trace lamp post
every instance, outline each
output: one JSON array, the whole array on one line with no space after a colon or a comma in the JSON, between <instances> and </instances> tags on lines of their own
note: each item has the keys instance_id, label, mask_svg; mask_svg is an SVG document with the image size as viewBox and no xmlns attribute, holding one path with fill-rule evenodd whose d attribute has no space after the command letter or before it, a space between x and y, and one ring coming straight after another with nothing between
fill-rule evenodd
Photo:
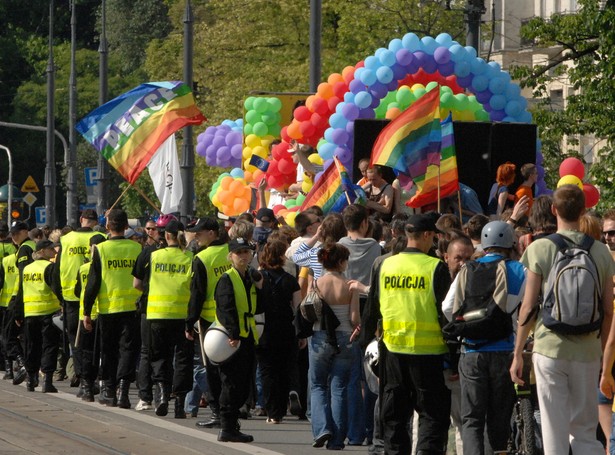
<instances>
[{"instance_id":1,"label":"lamp post","mask_svg":"<svg viewBox=\"0 0 615 455\"><path fill-rule=\"evenodd\" d=\"M309 87L310 91L314 93L316 92L321 79L321 39L322 17L322 0L310 0L310 17L309 40L310 46Z\"/></svg>"},{"instance_id":2,"label":"lamp post","mask_svg":"<svg viewBox=\"0 0 615 455\"><path fill-rule=\"evenodd\" d=\"M77 188L75 167L76 159L76 146L77 139L76 132L77 88L76 65L76 31L77 25L75 0L71 0L70 4L71 10L71 56L69 86L69 145L70 143L69 155L65 159L65 164L67 171L67 186L66 201L67 211L66 216L68 225L72 226L76 224L78 220L77 216Z\"/></svg>"},{"instance_id":3,"label":"lamp post","mask_svg":"<svg viewBox=\"0 0 615 455\"><path fill-rule=\"evenodd\" d=\"M99 105L105 104L108 100L108 83L107 79L108 67L108 45L106 37L106 1L102 0L101 25L101 31L99 49ZM104 213L109 206L108 191L109 172L107 160L99 153L97 165L97 176L98 180L97 187L97 211L99 215Z\"/></svg>"},{"instance_id":4,"label":"lamp post","mask_svg":"<svg viewBox=\"0 0 615 455\"><path fill-rule=\"evenodd\" d=\"M44 180L45 194L45 204L47 223L53 227L56 223L55 205L56 185L55 157L54 150L54 142L55 120L54 114L55 98L55 73L53 49L54 6L54 1L50 0L49 13L49 55L47 69L47 111L46 154L46 163Z\"/></svg>"},{"instance_id":5,"label":"lamp post","mask_svg":"<svg viewBox=\"0 0 615 455\"><path fill-rule=\"evenodd\" d=\"M194 211L194 150L192 132L192 126L187 126L183 128L182 160L180 167L180 174L182 178L183 194L180 207L180 215L186 221L193 215ZM188 87L193 88L193 27L194 19L190 0L186 0L186 4L183 18L184 28L184 64L183 73L184 82Z\"/></svg>"},{"instance_id":6,"label":"lamp post","mask_svg":"<svg viewBox=\"0 0 615 455\"><path fill-rule=\"evenodd\" d=\"M8 179L7 184L8 188L7 205L7 223L10 229L12 221L11 216L12 218L11 209L12 202L13 196L13 188L12 173L13 169L11 152L7 146L0 145L0 149L2 149L6 151L8 157L9 167Z\"/></svg>"}]
</instances>

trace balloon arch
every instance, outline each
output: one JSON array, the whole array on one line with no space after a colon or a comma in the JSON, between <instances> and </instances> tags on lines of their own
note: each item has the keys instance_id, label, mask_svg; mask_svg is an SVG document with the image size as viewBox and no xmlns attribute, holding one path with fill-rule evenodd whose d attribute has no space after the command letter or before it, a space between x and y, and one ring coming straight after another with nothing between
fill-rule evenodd
<instances>
[{"instance_id":1,"label":"balloon arch","mask_svg":"<svg viewBox=\"0 0 615 455\"><path fill-rule=\"evenodd\" d=\"M316 93L307 98L305 105L295 108L291 123L281 129L279 125L281 104L277 98L248 98L244 104L246 111L245 120L226 120L219 127L210 127L198 137L197 152L206 158L209 166L236 167L229 173L222 174L210 192L210 197L217 208L229 216L246 210L249 204L245 199L248 191L237 183L229 190L231 182L239 180L244 187L263 173L252 164L254 154L270 162L266 175L268 187L282 189L295 181L296 169L287 150L292 139L317 148L319 154L310 159L326 166L335 155L348 169L352 168L353 157L354 123L356 119L394 118L433 87L441 86L440 101L443 119L450 110L454 120L532 123L532 115L527 111L528 101L522 96L519 85L511 81L510 75L496 62L487 62L478 56L474 48L460 45L444 32L435 38L427 36L422 38L409 32L402 39L393 39L386 48L381 48L354 66L348 66L340 73L331 74L326 81L320 84ZM537 143L536 163L539 173L536 194L547 192L539 140ZM282 142L273 148L269 158L268 148L272 141L280 136ZM284 205L284 209L296 211L301 201ZM239 142L241 131L245 140Z\"/></svg>"}]
</instances>

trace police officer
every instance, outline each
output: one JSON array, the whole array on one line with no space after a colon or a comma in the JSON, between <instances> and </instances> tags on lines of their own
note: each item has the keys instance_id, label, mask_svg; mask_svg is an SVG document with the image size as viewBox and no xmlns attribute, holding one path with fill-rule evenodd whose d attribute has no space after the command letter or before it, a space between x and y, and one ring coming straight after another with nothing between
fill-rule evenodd
<instances>
[{"instance_id":1,"label":"police officer","mask_svg":"<svg viewBox=\"0 0 615 455\"><path fill-rule=\"evenodd\" d=\"M85 385L82 368L80 349L75 343L79 319L79 296L75 294L75 287L79 268L90 254L90 239L95 236L104 238L103 234L92 230L98 223L98 215L93 209L85 209L81 215L79 228L64 235L60 238L60 249L54 262L60 266L54 267L53 285L54 291L60 298L63 306L64 322L73 359L75 374L80 381L80 386L77 396L80 397L83 393Z\"/></svg>"},{"instance_id":2,"label":"police officer","mask_svg":"<svg viewBox=\"0 0 615 455\"><path fill-rule=\"evenodd\" d=\"M218 442L253 442L253 437L239 431L238 425L239 409L249 397L255 360L255 344L259 342L254 315L263 312L265 306L261 303L266 296L263 287L264 279L261 273L249 268L254 255L251 245L241 237L229 242L229 256L232 266L219 280L215 290L216 310L216 323L224 326L229 335L228 343L237 350L230 358L219 366L222 387L219 401L221 428L218 437Z\"/></svg>"},{"instance_id":3,"label":"police officer","mask_svg":"<svg viewBox=\"0 0 615 455\"><path fill-rule=\"evenodd\" d=\"M32 256L35 249L36 245L28 236L28 225L22 221L15 221L10 230L13 241L17 248L15 255L15 262L13 267L12 259L7 259L5 271L5 280L14 284L12 289L7 311L5 315L4 337L6 349L6 355L10 361L17 360L18 371L13 378L13 385L20 385L26 378L27 374L25 366L24 352L20 336L24 330L16 323L15 312L15 300L19 287L19 282L23 269L33 261ZM10 287L5 290L9 291Z\"/></svg>"},{"instance_id":4,"label":"police officer","mask_svg":"<svg viewBox=\"0 0 615 455\"><path fill-rule=\"evenodd\" d=\"M79 327L77 336L75 343L79 348L78 353L74 353L75 356L79 355L81 365L83 392L81 396L82 400L88 402L94 402L94 395L100 393L95 383L98 373L98 368L100 360L100 344L96 342L97 338L96 321L98 317L98 306L96 301L92 308L90 317L93 330L87 331L83 324L84 299L91 263L91 255L86 258L86 262L80 266L75 287L75 295L79 295ZM90 239L90 251L97 247L96 245L106 240L105 236L92 236Z\"/></svg>"},{"instance_id":5,"label":"police officer","mask_svg":"<svg viewBox=\"0 0 615 455\"><path fill-rule=\"evenodd\" d=\"M231 268L228 245L226 241L226 233L213 218L200 218L194 226L188 229L189 233L194 231L196 240L202 249L196 256L192 264L193 276L191 283L191 294L189 303L188 316L186 320L186 338L194 340L194 327L198 320L200 324L201 337L214 321L216 313L216 305L214 293L218 281L225 271ZM221 385L218 367L212 364L206 356L206 372L208 384L207 400L212 413L212 418L207 421L200 421L196 422L196 427L215 428L220 428L219 401Z\"/></svg>"},{"instance_id":6,"label":"police officer","mask_svg":"<svg viewBox=\"0 0 615 455\"><path fill-rule=\"evenodd\" d=\"M443 262L427 254L433 244L435 234L439 232L431 215L423 214L410 216L406 225L407 249L382 261L374 273L378 279L373 284L363 317L363 341L368 342L375 334L382 337L379 347L380 351L380 404L385 450L388 455L407 454L411 453L411 443L407 428L411 415L415 409L419 414L419 425L417 446L417 455L445 454L446 448L450 409L450 392L445 385L443 373L444 355L448 350L441 333L441 305L450 286L450 276L446 266ZM380 319L382 325L376 330Z\"/></svg>"},{"instance_id":7,"label":"police officer","mask_svg":"<svg viewBox=\"0 0 615 455\"><path fill-rule=\"evenodd\" d=\"M153 371L153 378L158 390L155 411L158 416L167 415L171 391L175 396L175 418L186 418L184 403L186 394L192 387L192 360L194 353L194 343L185 337L184 328L190 294L190 284L192 272L192 254L184 251L185 246L184 225L176 220L171 220L165 225L164 232L167 247L152 252L146 277L149 287L147 307L147 321L150 333L149 340L149 356Z\"/></svg>"},{"instance_id":8,"label":"police officer","mask_svg":"<svg viewBox=\"0 0 615 455\"><path fill-rule=\"evenodd\" d=\"M26 344L26 354L25 363L27 374L27 391L34 391L39 384L39 369L44 375L42 393L57 393L58 391L53 384L53 373L55 369L61 333L53 322L53 315L60 310L60 302L58 298L53 292L51 287L54 264L49 261L56 256L56 251L52 242L48 240L40 240L35 247L34 261L24 267L18 293L15 300L16 321L24 324L24 332Z\"/></svg>"},{"instance_id":9,"label":"police officer","mask_svg":"<svg viewBox=\"0 0 615 455\"><path fill-rule=\"evenodd\" d=\"M132 269L141 250L141 244L124 238L123 234L128 225L127 213L120 209L112 209L107 214L107 228L110 233L110 238L96 247L92 254L92 261L84 298L84 329L92 331L91 313L94 303L98 300L98 318L101 346L101 376L105 386L98 399L101 404L129 409L131 405L128 394L130 383L135 378L135 366L139 348L139 320L136 308L136 302L141 293L133 287ZM116 395L116 388L119 382L120 393L119 401Z\"/></svg>"},{"instance_id":10,"label":"police officer","mask_svg":"<svg viewBox=\"0 0 615 455\"><path fill-rule=\"evenodd\" d=\"M139 401L135 407L137 411L149 410L152 406L153 396L152 368L149 356L150 334L150 330L146 316L147 310L148 286L148 281L145 280L151 255L155 251L166 246L164 238L164 228L171 221L177 221L176 216L162 214L156 221L152 220L148 220L145 227L147 238L145 245L138 257L132 272L134 278L133 283L136 288L144 291L139 300L138 309L140 316L140 328L141 340L139 364L139 368L137 374L137 382Z\"/></svg>"}]
</instances>

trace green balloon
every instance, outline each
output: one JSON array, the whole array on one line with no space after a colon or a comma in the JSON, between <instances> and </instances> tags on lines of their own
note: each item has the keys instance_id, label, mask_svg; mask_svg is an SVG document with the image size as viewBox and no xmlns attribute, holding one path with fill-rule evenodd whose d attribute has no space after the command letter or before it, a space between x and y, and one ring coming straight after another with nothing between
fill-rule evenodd
<instances>
[{"instance_id":1,"label":"green balloon","mask_svg":"<svg viewBox=\"0 0 615 455\"><path fill-rule=\"evenodd\" d=\"M284 202L284 206L288 209L292 208L293 207L297 204L295 199L288 199Z\"/></svg>"},{"instance_id":2,"label":"green balloon","mask_svg":"<svg viewBox=\"0 0 615 455\"><path fill-rule=\"evenodd\" d=\"M268 129L267 125L263 122L259 121L253 125L253 130L252 128L253 134L254 134L260 137L265 137L268 133Z\"/></svg>"},{"instance_id":3,"label":"green balloon","mask_svg":"<svg viewBox=\"0 0 615 455\"><path fill-rule=\"evenodd\" d=\"M302 205L306 197L304 194L301 193L297 196L296 201L296 205Z\"/></svg>"},{"instance_id":4,"label":"green balloon","mask_svg":"<svg viewBox=\"0 0 615 455\"><path fill-rule=\"evenodd\" d=\"M263 113L261 117L262 121L269 126L276 124L280 122L280 114L277 112L268 111L268 112Z\"/></svg>"},{"instance_id":5,"label":"green balloon","mask_svg":"<svg viewBox=\"0 0 615 455\"><path fill-rule=\"evenodd\" d=\"M253 109L253 105L255 98L256 97L248 97L244 102L244 107L246 111L249 111Z\"/></svg>"},{"instance_id":6,"label":"green balloon","mask_svg":"<svg viewBox=\"0 0 615 455\"><path fill-rule=\"evenodd\" d=\"M270 111L274 112L278 112L280 111L282 107L282 103L280 99L275 97L269 97L267 101L269 105Z\"/></svg>"},{"instance_id":7,"label":"green balloon","mask_svg":"<svg viewBox=\"0 0 615 455\"><path fill-rule=\"evenodd\" d=\"M407 107L412 101L412 95L411 90L407 87L401 87L397 92L396 99L400 106L405 106Z\"/></svg>"},{"instance_id":8,"label":"green balloon","mask_svg":"<svg viewBox=\"0 0 615 455\"><path fill-rule=\"evenodd\" d=\"M250 134L253 134L253 128L252 124L248 123L245 123L243 129L245 137L246 136Z\"/></svg>"},{"instance_id":9,"label":"green balloon","mask_svg":"<svg viewBox=\"0 0 615 455\"><path fill-rule=\"evenodd\" d=\"M423 96L424 94L425 96L426 90L423 88L418 88L414 90L415 101L416 100L417 100Z\"/></svg>"},{"instance_id":10,"label":"green balloon","mask_svg":"<svg viewBox=\"0 0 615 455\"><path fill-rule=\"evenodd\" d=\"M440 87L441 94L446 93L454 94L451 88L448 86L444 85Z\"/></svg>"},{"instance_id":11,"label":"green balloon","mask_svg":"<svg viewBox=\"0 0 615 455\"><path fill-rule=\"evenodd\" d=\"M253 125L258 122L261 121L261 116L258 112L254 110L251 110L246 112L245 118L246 122Z\"/></svg>"},{"instance_id":12,"label":"green balloon","mask_svg":"<svg viewBox=\"0 0 615 455\"><path fill-rule=\"evenodd\" d=\"M468 109L469 105L468 99L466 95L464 94L458 94L454 96L455 100L454 102L455 104L455 108L459 111L463 111Z\"/></svg>"},{"instance_id":13,"label":"green balloon","mask_svg":"<svg viewBox=\"0 0 615 455\"><path fill-rule=\"evenodd\" d=\"M259 97L254 100L253 107L257 112L261 113L265 112L268 108L269 107L266 98Z\"/></svg>"},{"instance_id":14,"label":"green balloon","mask_svg":"<svg viewBox=\"0 0 615 455\"><path fill-rule=\"evenodd\" d=\"M429 91L437 87L438 87L439 84L437 82L433 81L432 81L428 83L426 87L426 91Z\"/></svg>"},{"instance_id":15,"label":"green balloon","mask_svg":"<svg viewBox=\"0 0 615 455\"><path fill-rule=\"evenodd\" d=\"M478 121L488 121L490 120L489 115L484 109L481 109L474 112L474 116L477 122Z\"/></svg>"},{"instance_id":16,"label":"green balloon","mask_svg":"<svg viewBox=\"0 0 615 455\"><path fill-rule=\"evenodd\" d=\"M280 137L281 131L281 127L279 123L271 125L268 126L268 134L275 137Z\"/></svg>"},{"instance_id":17,"label":"green balloon","mask_svg":"<svg viewBox=\"0 0 615 455\"><path fill-rule=\"evenodd\" d=\"M440 103L442 108L450 109L454 108L454 103L455 99L451 91L450 93L442 93L440 97Z\"/></svg>"}]
</instances>

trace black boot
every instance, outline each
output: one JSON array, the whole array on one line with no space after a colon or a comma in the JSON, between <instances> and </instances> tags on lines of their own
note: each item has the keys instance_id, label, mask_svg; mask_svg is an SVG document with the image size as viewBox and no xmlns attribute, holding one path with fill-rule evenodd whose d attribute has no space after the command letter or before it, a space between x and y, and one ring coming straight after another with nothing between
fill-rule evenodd
<instances>
[{"instance_id":1,"label":"black boot","mask_svg":"<svg viewBox=\"0 0 615 455\"><path fill-rule=\"evenodd\" d=\"M99 399L99 403L108 406L113 407L117 406L118 401L117 400L116 392L116 388L114 384L109 383L105 383L100 393Z\"/></svg>"},{"instance_id":2,"label":"black boot","mask_svg":"<svg viewBox=\"0 0 615 455\"><path fill-rule=\"evenodd\" d=\"M177 419L186 419L186 413L184 408L185 398L185 394L181 393L178 393L175 400L174 417Z\"/></svg>"},{"instance_id":3,"label":"black boot","mask_svg":"<svg viewBox=\"0 0 615 455\"><path fill-rule=\"evenodd\" d=\"M168 412L168 407L169 403L170 395L168 387L163 383L161 382L156 384L158 396L159 396L159 400L158 404L155 409L156 415L161 416L166 416Z\"/></svg>"},{"instance_id":4,"label":"black boot","mask_svg":"<svg viewBox=\"0 0 615 455\"><path fill-rule=\"evenodd\" d=\"M229 442L248 443L253 442L254 439L253 436L243 433L238 430L229 431L225 430L221 430L218 435L218 441L223 442Z\"/></svg>"},{"instance_id":5,"label":"black boot","mask_svg":"<svg viewBox=\"0 0 615 455\"><path fill-rule=\"evenodd\" d=\"M201 421L197 421L195 425L200 428L221 428L221 423L220 419L219 410L217 409L212 408L212 414L210 419L209 420Z\"/></svg>"},{"instance_id":6,"label":"black boot","mask_svg":"<svg viewBox=\"0 0 615 455\"><path fill-rule=\"evenodd\" d=\"M25 366L25 361L22 356L17 356L17 360L18 370L14 376L13 381L13 385L18 385L20 384L26 379L27 373Z\"/></svg>"},{"instance_id":7,"label":"black boot","mask_svg":"<svg viewBox=\"0 0 615 455\"><path fill-rule=\"evenodd\" d=\"M82 387L83 393L81 397L82 400L88 402L94 402L94 395L93 390L94 386L94 382L90 380L85 379L83 380L82 381Z\"/></svg>"},{"instance_id":8,"label":"black boot","mask_svg":"<svg viewBox=\"0 0 615 455\"><path fill-rule=\"evenodd\" d=\"M131 409L131 404L129 398L129 392L130 382L125 379L120 379L120 394L118 402L118 407L125 409Z\"/></svg>"},{"instance_id":9,"label":"black boot","mask_svg":"<svg viewBox=\"0 0 615 455\"><path fill-rule=\"evenodd\" d=\"M39 385L38 375L37 373L29 374L29 373L25 376L27 376L27 381L26 383L27 391L32 392L34 392L36 387Z\"/></svg>"},{"instance_id":10,"label":"black boot","mask_svg":"<svg viewBox=\"0 0 615 455\"><path fill-rule=\"evenodd\" d=\"M13 362L12 361L7 359L6 361L5 359L5 375L3 376L3 380L12 380L14 379L14 375L12 367Z\"/></svg>"},{"instance_id":11,"label":"black boot","mask_svg":"<svg viewBox=\"0 0 615 455\"><path fill-rule=\"evenodd\" d=\"M84 393L85 387L85 380L83 379L81 379L79 385L78 392L77 390L76 397L78 398L82 398Z\"/></svg>"},{"instance_id":12,"label":"black boot","mask_svg":"<svg viewBox=\"0 0 615 455\"><path fill-rule=\"evenodd\" d=\"M44 380L42 388L42 393L58 393L58 389L53 385L53 373L47 373L45 374L44 375Z\"/></svg>"}]
</instances>

